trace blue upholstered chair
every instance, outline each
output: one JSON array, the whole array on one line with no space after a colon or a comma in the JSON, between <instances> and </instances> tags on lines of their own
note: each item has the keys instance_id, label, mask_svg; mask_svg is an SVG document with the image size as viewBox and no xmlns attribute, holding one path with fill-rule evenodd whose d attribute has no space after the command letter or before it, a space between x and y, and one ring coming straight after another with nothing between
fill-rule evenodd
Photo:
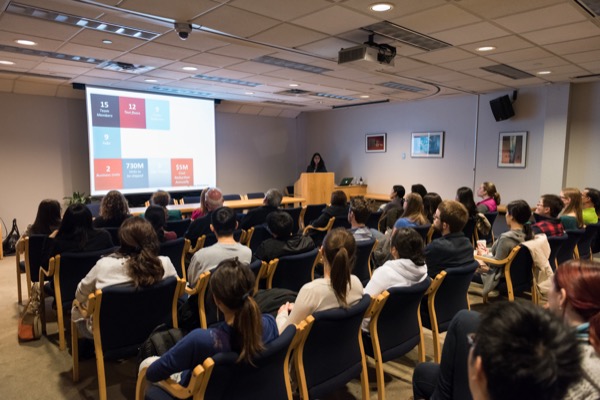
<instances>
[{"instance_id":1,"label":"blue upholstered chair","mask_svg":"<svg viewBox=\"0 0 600 400\"><path fill-rule=\"evenodd\" d=\"M31 295L31 288L34 283L38 282L39 278L39 271L43 262L43 248L48 235L42 235L34 234L32 235L21 238L17 244L16 255L17 288L18 292L18 302L22 304L21 274L26 273L26 279L28 299ZM24 260L21 260L21 253L23 256Z\"/></svg>"},{"instance_id":2,"label":"blue upholstered chair","mask_svg":"<svg viewBox=\"0 0 600 400\"><path fill-rule=\"evenodd\" d=\"M353 269L352 274L358 277L361 281L365 287L372 275L371 258L372 254L378 243L377 239L370 239L372 240L358 241L357 244L356 257L356 261Z\"/></svg>"},{"instance_id":3,"label":"blue upholstered chair","mask_svg":"<svg viewBox=\"0 0 600 400\"><path fill-rule=\"evenodd\" d=\"M573 259L576 255L575 250L579 241L583 236L586 230L582 229L577 229L575 230L567 230L566 233L568 237L567 241L562 245L557 254L557 265L559 265L566 261Z\"/></svg>"},{"instance_id":4,"label":"blue upholstered chair","mask_svg":"<svg viewBox=\"0 0 600 400\"><path fill-rule=\"evenodd\" d=\"M147 383L145 378L146 368L139 372L136 388L136 400L166 400L189 397L206 400L224 400L293 399L292 395L289 372L289 361L296 332L296 327L291 325L284 330L279 337L267 345L265 350L249 364L245 363L237 363L238 354L233 352L219 353L212 357L207 359L193 370L192 378L187 386L183 387L171 380L162 381L159 385Z\"/></svg>"},{"instance_id":5,"label":"blue upholstered chair","mask_svg":"<svg viewBox=\"0 0 600 400\"><path fill-rule=\"evenodd\" d=\"M104 359L119 360L137 355L139 347L148 337L155 327L164 323L168 323L177 328L177 300L185 285L184 281L173 277L169 277L150 287L138 288L128 284L108 286L101 290L97 290L88 300L87 314L93 316L92 321L100 400L107 400ZM77 325L71 322L72 340L73 379L76 383L79 379L79 350L78 345L79 335Z\"/></svg>"},{"instance_id":6,"label":"blue upholstered chair","mask_svg":"<svg viewBox=\"0 0 600 400\"><path fill-rule=\"evenodd\" d=\"M303 229L307 226L313 221L320 216L322 211L327 207L327 204L324 203L320 204L310 204L304 207L303 208L303 213L301 214L300 221L301 225L300 228Z\"/></svg>"},{"instance_id":7,"label":"blue upholstered chair","mask_svg":"<svg viewBox=\"0 0 600 400\"><path fill-rule=\"evenodd\" d=\"M434 352L434 361L439 363L441 358L440 333L447 330L451 320L457 312L463 309L470 309L468 294L468 289L473 276L479 264L476 260L466 265L455 268L450 268L440 272L432 282L426 293L426 297L423 299L420 310L422 325L432 331Z\"/></svg>"},{"instance_id":8,"label":"blue upholstered chair","mask_svg":"<svg viewBox=\"0 0 600 400\"><path fill-rule=\"evenodd\" d=\"M267 273L267 288L283 288L298 292L303 285L315 279L313 273L318 253L318 249L316 248L308 252L295 255L285 256L270 261Z\"/></svg>"},{"instance_id":9,"label":"blue upholstered chair","mask_svg":"<svg viewBox=\"0 0 600 400\"><path fill-rule=\"evenodd\" d=\"M300 216L303 209L302 207L296 207L292 208L282 208L281 211L283 211L291 215L293 222L294 220L293 232L296 233L300 231L301 222L300 221Z\"/></svg>"},{"instance_id":10,"label":"blue upholstered chair","mask_svg":"<svg viewBox=\"0 0 600 400\"><path fill-rule=\"evenodd\" d=\"M179 277L187 281L187 273L185 266L185 262L186 256L189 251L190 247L190 241L180 236L178 239L161 243L160 246L159 253L160 255L169 257Z\"/></svg>"},{"instance_id":11,"label":"blue upholstered chair","mask_svg":"<svg viewBox=\"0 0 600 400\"><path fill-rule=\"evenodd\" d=\"M178 238L180 238L184 236L191 223L191 219L187 218L179 220L174 220L166 221L166 225L165 230L167 231L171 231L175 232Z\"/></svg>"},{"instance_id":12,"label":"blue upholstered chair","mask_svg":"<svg viewBox=\"0 0 600 400\"><path fill-rule=\"evenodd\" d=\"M600 222L595 224L590 224L585 227L585 232L577 243L577 247L578 255L580 259L592 259L593 254L591 248L597 236L600 229Z\"/></svg>"},{"instance_id":13,"label":"blue upholstered chair","mask_svg":"<svg viewBox=\"0 0 600 400\"><path fill-rule=\"evenodd\" d=\"M370 317L369 326L369 332L362 331L365 353L374 359L377 379L377 386L378 398L381 400L385 399L385 387L383 366L384 362L395 359L404 355L418 345L419 349L419 362L425 361L424 339L419 311L421 300L429 287L431 281L428 277L422 282L409 287L391 287L375 298L367 316Z\"/></svg>"},{"instance_id":14,"label":"blue upholstered chair","mask_svg":"<svg viewBox=\"0 0 600 400\"><path fill-rule=\"evenodd\" d=\"M265 197L265 193L263 192L250 192L252 193L247 193L246 196L247 199L262 199Z\"/></svg>"},{"instance_id":15,"label":"blue upholstered chair","mask_svg":"<svg viewBox=\"0 0 600 400\"><path fill-rule=\"evenodd\" d=\"M371 302L370 296L365 295L360 302L346 309L340 308L317 312L305 319L298 327L303 330L299 336L298 345L293 353L294 364L298 378L297 379L300 398L304 400L320 398L327 394L340 388L353 379L360 376L361 380L361 396L363 400L367 400L369 396L368 379L362 337L360 332L362 320Z\"/></svg>"},{"instance_id":16,"label":"blue upholstered chair","mask_svg":"<svg viewBox=\"0 0 600 400\"><path fill-rule=\"evenodd\" d=\"M550 265L553 271L555 271L557 266L557 256L561 248L568 240L568 235L565 234L561 236L550 236L547 238L550 246L551 251L550 255L549 260Z\"/></svg>"}]
</instances>

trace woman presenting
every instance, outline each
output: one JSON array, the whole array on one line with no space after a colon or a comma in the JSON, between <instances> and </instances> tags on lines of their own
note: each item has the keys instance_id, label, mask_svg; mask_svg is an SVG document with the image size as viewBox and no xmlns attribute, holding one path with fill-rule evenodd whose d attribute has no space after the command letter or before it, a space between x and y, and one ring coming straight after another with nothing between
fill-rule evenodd
<instances>
[{"instance_id":1,"label":"woman presenting","mask_svg":"<svg viewBox=\"0 0 600 400\"><path fill-rule=\"evenodd\" d=\"M310 164L306 167L306 172L327 172L324 162L319 153L314 153L311 160Z\"/></svg>"}]
</instances>

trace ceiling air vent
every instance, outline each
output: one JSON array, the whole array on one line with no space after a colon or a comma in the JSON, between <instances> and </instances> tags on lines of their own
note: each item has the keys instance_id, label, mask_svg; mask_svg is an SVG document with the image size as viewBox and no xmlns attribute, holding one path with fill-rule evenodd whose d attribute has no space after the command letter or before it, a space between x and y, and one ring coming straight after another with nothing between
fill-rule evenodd
<instances>
[{"instance_id":1,"label":"ceiling air vent","mask_svg":"<svg viewBox=\"0 0 600 400\"><path fill-rule=\"evenodd\" d=\"M600 14L600 0L575 0L575 2L579 5L588 13L594 17L598 17Z\"/></svg>"},{"instance_id":2,"label":"ceiling air vent","mask_svg":"<svg viewBox=\"0 0 600 400\"><path fill-rule=\"evenodd\" d=\"M99 65L100 68L107 70L119 72L124 72L137 74L141 74L149 71L155 68L153 67L146 66L121 62L107 61Z\"/></svg>"},{"instance_id":3,"label":"ceiling air vent","mask_svg":"<svg viewBox=\"0 0 600 400\"><path fill-rule=\"evenodd\" d=\"M411 30L387 21L383 21L361 28L364 30L399 41L406 44L429 51L452 47L452 45L447 43Z\"/></svg>"},{"instance_id":4,"label":"ceiling air vent","mask_svg":"<svg viewBox=\"0 0 600 400\"><path fill-rule=\"evenodd\" d=\"M280 95L294 96L298 96L307 95L311 93L312 92L304 90L298 89L290 89L288 90L277 92L274 93Z\"/></svg>"},{"instance_id":5,"label":"ceiling air vent","mask_svg":"<svg viewBox=\"0 0 600 400\"><path fill-rule=\"evenodd\" d=\"M528 73L518 69L509 66L505 64L499 64L483 67L480 68L483 70L517 80L518 79L522 79L534 77L534 75Z\"/></svg>"}]
</instances>

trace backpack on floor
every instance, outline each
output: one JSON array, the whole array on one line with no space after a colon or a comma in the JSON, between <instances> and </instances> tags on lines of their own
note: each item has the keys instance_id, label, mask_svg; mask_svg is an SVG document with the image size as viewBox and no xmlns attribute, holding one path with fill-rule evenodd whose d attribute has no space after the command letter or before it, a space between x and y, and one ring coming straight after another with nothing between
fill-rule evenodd
<instances>
[{"instance_id":1,"label":"backpack on floor","mask_svg":"<svg viewBox=\"0 0 600 400\"><path fill-rule=\"evenodd\" d=\"M20 238L20 234L17 225L16 219L13 219L12 229L11 230L2 242L2 246L4 255L12 255L16 253L16 244ZM6 231L6 225L5 228Z\"/></svg>"},{"instance_id":2,"label":"backpack on floor","mask_svg":"<svg viewBox=\"0 0 600 400\"><path fill-rule=\"evenodd\" d=\"M35 282L32 287L30 299L29 300L18 320L18 337L19 341L27 341L40 339L42 331L40 312L40 290L39 283Z\"/></svg>"}]
</instances>

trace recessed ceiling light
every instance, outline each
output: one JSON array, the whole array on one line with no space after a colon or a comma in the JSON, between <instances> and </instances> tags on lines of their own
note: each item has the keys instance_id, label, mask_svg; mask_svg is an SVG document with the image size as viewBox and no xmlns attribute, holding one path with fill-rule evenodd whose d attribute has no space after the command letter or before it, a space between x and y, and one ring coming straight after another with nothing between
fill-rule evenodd
<instances>
[{"instance_id":1,"label":"recessed ceiling light","mask_svg":"<svg viewBox=\"0 0 600 400\"><path fill-rule=\"evenodd\" d=\"M477 51L484 52L491 51L496 49L496 47L492 46L484 46L477 48Z\"/></svg>"},{"instance_id":2,"label":"recessed ceiling light","mask_svg":"<svg viewBox=\"0 0 600 400\"><path fill-rule=\"evenodd\" d=\"M379 12L383 12L391 10L393 8L393 4L389 3L375 3L370 6L370 9L373 11Z\"/></svg>"},{"instance_id":3,"label":"recessed ceiling light","mask_svg":"<svg viewBox=\"0 0 600 400\"><path fill-rule=\"evenodd\" d=\"M253 92L245 92L246 95L252 95L255 93Z\"/></svg>"},{"instance_id":4,"label":"recessed ceiling light","mask_svg":"<svg viewBox=\"0 0 600 400\"><path fill-rule=\"evenodd\" d=\"M181 68L186 71L196 71L197 69L196 67L188 66Z\"/></svg>"},{"instance_id":5,"label":"recessed ceiling light","mask_svg":"<svg viewBox=\"0 0 600 400\"><path fill-rule=\"evenodd\" d=\"M547 70L543 71L540 71L536 73L539 75L546 75L551 74L551 71Z\"/></svg>"},{"instance_id":6,"label":"recessed ceiling light","mask_svg":"<svg viewBox=\"0 0 600 400\"><path fill-rule=\"evenodd\" d=\"M145 79L145 82L152 83L154 83L159 82L155 79Z\"/></svg>"},{"instance_id":7,"label":"recessed ceiling light","mask_svg":"<svg viewBox=\"0 0 600 400\"><path fill-rule=\"evenodd\" d=\"M301 85L293 83L288 85L291 87L297 87Z\"/></svg>"},{"instance_id":8,"label":"recessed ceiling light","mask_svg":"<svg viewBox=\"0 0 600 400\"><path fill-rule=\"evenodd\" d=\"M0 64L5 65L14 65L15 63L11 61L4 60L0 60Z\"/></svg>"},{"instance_id":9,"label":"recessed ceiling light","mask_svg":"<svg viewBox=\"0 0 600 400\"><path fill-rule=\"evenodd\" d=\"M369 95L361 95L360 98L366 99L370 97Z\"/></svg>"},{"instance_id":10,"label":"recessed ceiling light","mask_svg":"<svg viewBox=\"0 0 600 400\"><path fill-rule=\"evenodd\" d=\"M19 39L21 40L16 40L15 42L22 45L31 46L37 45L37 43L29 40L25 40Z\"/></svg>"},{"instance_id":11,"label":"recessed ceiling light","mask_svg":"<svg viewBox=\"0 0 600 400\"><path fill-rule=\"evenodd\" d=\"M101 43L108 44L112 44L113 42L111 40L105 39L101 41L103 42Z\"/></svg>"}]
</instances>

